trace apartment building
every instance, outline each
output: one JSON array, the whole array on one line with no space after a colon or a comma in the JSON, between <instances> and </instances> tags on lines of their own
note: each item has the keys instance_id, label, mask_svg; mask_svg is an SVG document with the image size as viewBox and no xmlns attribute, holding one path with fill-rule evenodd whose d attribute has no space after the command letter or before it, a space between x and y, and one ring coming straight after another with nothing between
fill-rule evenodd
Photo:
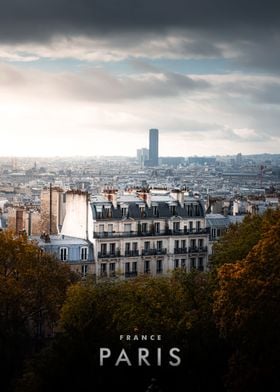
<instances>
[{"instance_id":1,"label":"apartment building","mask_svg":"<svg viewBox=\"0 0 280 392\"><path fill-rule=\"evenodd\" d=\"M90 204L91 208L93 226L92 241L94 249L94 257L96 264L96 277L121 277L128 278L143 274L159 275L168 273L177 268L182 268L188 270L195 268L202 271L207 269L208 257L208 231L206 227L205 212L202 201L197 198L186 196L183 191L175 190L159 194L155 191L149 190L135 190L127 194L119 196L117 190L111 189L104 191L102 195L96 196Z\"/></svg>"}]
</instances>

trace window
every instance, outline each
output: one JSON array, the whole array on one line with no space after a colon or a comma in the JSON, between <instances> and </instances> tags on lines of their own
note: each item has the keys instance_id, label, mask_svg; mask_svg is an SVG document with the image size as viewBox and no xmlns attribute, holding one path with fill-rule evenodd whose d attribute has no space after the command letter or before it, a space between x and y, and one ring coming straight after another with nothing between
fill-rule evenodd
<instances>
[{"instance_id":1,"label":"window","mask_svg":"<svg viewBox=\"0 0 280 392\"><path fill-rule=\"evenodd\" d=\"M199 231L200 231L201 227L201 223L202 222L198 221L196 223L196 230Z\"/></svg>"},{"instance_id":2,"label":"window","mask_svg":"<svg viewBox=\"0 0 280 392\"><path fill-rule=\"evenodd\" d=\"M179 249L179 240L175 240L174 243L175 245L175 249Z\"/></svg>"},{"instance_id":3,"label":"window","mask_svg":"<svg viewBox=\"0 0 280 392\"><path fill-rule=\"evenodd\" d=\"M189 229L191 233L193 230L193 223L191 220L189 223Z\"/></svg>"},{"instance_id":4,"label":"window","mask_svg":"<svg viewBox=\"0 0 280 392\"><path fill-rule=\"evenodd\" d=\"M141 225L141 229L142 233L147 233L147 223L142 223Z\"/></svg>"},{"instance_id":5,"label":"window","mask_svg":"<svg viewBox=\"0 0 280 392\"><path fill-rule=\"evenodd\" d=\"M67 247L64 247L60 248L60 260L63 261L67 261L68 259L68 249Z\"/></svg>"},{"instance_id":6,"label":"window","mask_svg":"<svg viewBox=\"0 0 280 392\"><path fill-rule=\"evenodd\" d=\"M203 248L203 239L199 239L198 242L198 244L199 248Z\"/></svg>"},{"instance_id":7,"label":"window","mask_svg":"<svg viewBox=\"0 0 280 392\"><path fill-rule=\"evenodd\" d=\"M157 241L157 250L160 251L162 250L162 241Z\"/></svg>"},{"instance_id":8,"label":"window","mask_svg":"<svg viewBox=\"0 0 280 392\"><path fill-rule=\"evenodd\" d=\"M172 215L176 215L176 206L171 206L170 209L170 211Z\"/></svg>"},{"instance_id":9,"label":"window","mask_svg":"<svg viewBox=\"0 0 280 392\"><path fill-rule=\"evenodd\" d=\"M115 243L110 243L109 246L109 251L111 255L114 255L115 253L115 247L116 249Z\"/></svg>"},{"instance_id":10,"label":"window","mask_svg":"<svg viewBox=\"0 0 280 392\"><path fill-rule=\"evenodd\" d=\"M150 261L148 260L147 259L144 263L144 273L150 273Z\"/></svg>"},{"instance_id":11,"label":"window","mask_svg":"<svg viewBox=\"0 0 280 392\"><path fill-rule=\"evenodd\" d=\"M124 208L121 208L122 217L126 217L127 215L127 211L128 211L127 207L122 207Z\"/></svg>"},{"instance_id":12,"label":"window","mask_svg":"<svg viewBox=\"0 0 280 392\"><path fill-rule=\"evenodd\" d=\"M107 274L107 267L106 263L101 263L101 276L106 276Z\"/></svg>"},{"instance_id":13,"label":"window","mask_svg":"<svg viewBox=\"0 0 280 392\"><path fill-rule=\"evenodd\" d=\"M190 261L190 267L191 269L196 268L196 259L195 258L191 258Z\"/></svg>"},{"instance_id":14,"label":"window","mask_svg":"<svg viewBox=\"0 0 280 392\"><path fill-rule=\"evenodd\" d=\"M181 248L186 248L186 240L181 240Z\"/></svg>"},{"instance_id":15,"label":"window","mask_svg":"<svg viewBox=\"0 0 280 392\"><path fill-rule=\"evenodd\" d=\"M115 263L113 262L109 264L109 268L110 276L115 276Z\"/></svg>"},{"instance_id":16,"label":"window","mask_svg":"<svg viewBox=\"0 0 280 392\"><path fill-rule=\"evenodd\" d=\"M99 225L99 230L100 234L104 233L104 225L102 224L103 225Z\"/></svg>"},{"instance_id":17,"label":"window","mask_svg":"<svg viewBox=\"0 0 280 392\"><path fill-rule=\"evenodd\" d=\"M124 224L124 232L126 233L130 233L131 231L131 224Z\"/></svg>"},{"instance_id":18,"label":"window","mask_svg":"<svg viewBox=\"0 0 280 392\"><path fill-rule=\"evenodd\" d=\"M88 247L81 247L80 252L80 258L83 262L84 261L88 260Z\"/></svg>"},{"instance_id":19,"label":"window","mask_svg":"<svg viewBox=\"0 0 280 392\"><path fill-rule=\"evenodd\" d=\"M193 239L189 242L191 242L191 247L193 250L196 246L196 241L197 240Z\"/></svg>"},{"instance_id":20,"label":"window","mask_svg":"<svg viewBox=\"0 0 280 392\"><path fill-rule=\"evenodd\" d=\"M108 232L109 234L113 233L113 224L108 224Z\"/></svg>"},{"instance_id":21,"label":"window","mask_svg":"<svg viewBox=\"0 0 280 392\"><path fill-rule=\"evenodd\" d=\"M86 276L88 271L88 265L82 265L81 268L81 272L83 276Z\"/></svg>"},{"instance_id":22,"label":"window","mask_svg":"<svg viewBox=\"0 0 280 392\"><path fill-rule=\"evenodd\" d=\"M132 247L133 251L137 251L138 246L137 242L133 242L132 245Z\"/></svg>"},{"instance_id":23,"label":"window","mask_svg":"<svg viewBox=\"0 0 280 392\"><path fill-rule=\"evenodd\" d=\"M157 274L159 274L163 272L162 264L162 260L157 260L156 269Z\"/></svg>"},{"instance_id":24,"label":"window","mask_svg":"<svg viewBox=\"0 0 280 392\"><path fill-rule=\"evenodd\" d=\"M127 262L125 264L125 274L129 274L130 272L130 264L131 263Z\"/></svg>"},{"instance_id":25,"label":"window","mask_svg":"<svg viewBox=\"0 0 280 392\"><path fill-rule=\"evenodd\" d=\"M150 248L150 242L149 241L145 241L144 244L144 250L149 250Z\"/></svg>"},{"instance_id":26,"label":"window","mask_svg":"<svg viewBox=\"0 0 280 392\"><path fill-rule=\"evenodd\" d=\"M132 271L133 273L137 273L137 262L133 262L132 265Z\"/></svg>"},{"instance_id":27,"label":"window","mask_svg":"<svg viewBox=\"0 0 280 392\"><path fill-rule=\"evenodd\" d=\"M186 269L186 259L181 259L181 267L182 269Z\"/></svg>"},{"instance_id":28,"label":"window","mask_svg":"<svg viewBox=\"0 0 280 392\"><path fill-rule=\"evenodd\" d=\"M155 233L160 233L160 223L158 222L156 223L155 224Z\"/></svg>"},{"instance_id":29,"label":"window","mask_svg":"<svg viewBox=\"0 0 280 392\"><path fill-rule=\"evenodd\" d=\"M179 259L175 259L174 262L174 269L179 268Z\"/></svg>"},{"instance_id":30,"label":"window","mask_svg":"<svg viewBox=\"0 0 280 392\"><path fill-rule=\"evenodd\" d=\"M153 206L153 215L156 216L158 215L158 206Z\"/></svg>"},{"instance_id":31,"label":"window","mask_svg":"<svg viewBox=\"0 0 280 392\"><path fill-rule=\"evenodd\" d=\"M175 232L179 232L180 230L180 222L173 222L173 231Z\"/></svg>"},{"instance_id":32,"label":"window","mask_svg":"<svg viewBox=\"0 0 280 392\"><path fill-rule=\"evenodd\" d=\"M102 256L106 255L107 251L107 244L101 244L101 255L104 255Z\"/></svg>"},{"instance_id":33,"label":"window","mask_svg":"<svg viewBox=\"0 0 280 392\"><path fill-rule=\"evenodd\" d=\"M199 257L198 260L198 270L203 271L204 269L203 261L203 257Z\"/></svg>"},{"instance_id":34,"label":"window","mask_svg":"<svg viewBox=\"0 0 280 392\"><path fill-rule=\"evenodd\" d=\"M125 252L128 253L130 252L130 243L125 243Z\"/></svg>"}]
</instances>

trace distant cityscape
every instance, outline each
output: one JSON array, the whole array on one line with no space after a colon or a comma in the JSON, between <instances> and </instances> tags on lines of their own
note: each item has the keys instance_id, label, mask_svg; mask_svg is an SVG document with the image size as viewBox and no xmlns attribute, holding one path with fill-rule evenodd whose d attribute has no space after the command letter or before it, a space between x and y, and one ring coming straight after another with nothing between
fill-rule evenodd
<instances>
[{"instance_id":1,"label":"distant cityscape","mask_svg":"<svg viewBox=\"0 0 280 392\"><path fill-rule=\"evenodd\" d=\"M44 251L53 253L63 262L67 262L73 270L83 275L91 274L97 279L122 277L129 278L142 274L166 274L177 268L207 270L213 244L231 224L241 222L246 215L262 213L268 208L279 209L280 181L280 154L243 155L239 153L231 156L177 156L159 157L159 129L149 129L149 148L138 148L135 157L103 157L5 158L0 158L0 230L12 229L18 234L24 233Z\"/></svg>"}]
</instances>

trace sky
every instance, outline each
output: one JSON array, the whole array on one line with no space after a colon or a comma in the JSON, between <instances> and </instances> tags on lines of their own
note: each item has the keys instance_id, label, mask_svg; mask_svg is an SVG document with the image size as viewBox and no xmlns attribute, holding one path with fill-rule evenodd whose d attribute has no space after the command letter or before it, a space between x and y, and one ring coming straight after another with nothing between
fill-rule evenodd
<instances>
[{"instance_id":1,"label":"sky","mask_svg":"<svg viewBox=\"0 0 280 392\"><path fill-rule=\"evenodd\" d=\"M111 155L136 156L136 148L148 148L148 133L150 128L159 128L159 156L199 156L270 153L280 153L280 2L271 0L58 0L1 0L0 7L0 156L88 156Z\"/></svg>"}]
</instances>

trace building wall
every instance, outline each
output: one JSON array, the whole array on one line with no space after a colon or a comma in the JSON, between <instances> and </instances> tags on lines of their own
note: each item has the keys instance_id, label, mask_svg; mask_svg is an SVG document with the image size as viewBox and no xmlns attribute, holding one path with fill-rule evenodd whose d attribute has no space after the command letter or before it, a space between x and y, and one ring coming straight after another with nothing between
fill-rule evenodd
<instances>
[{"instance_id":1,"label":"building wall","mask_svg":"<svg viewBox=\"0 0 280 392\"><path fill-rule=\"evenodd\" d=\"M62 227L61 233L65 235L86 239L88 238L88 216L89 212L88 203L88 196L87 192L77 191L70 191L65 194L65 216Z\"/></svg>"}]
</instances>

